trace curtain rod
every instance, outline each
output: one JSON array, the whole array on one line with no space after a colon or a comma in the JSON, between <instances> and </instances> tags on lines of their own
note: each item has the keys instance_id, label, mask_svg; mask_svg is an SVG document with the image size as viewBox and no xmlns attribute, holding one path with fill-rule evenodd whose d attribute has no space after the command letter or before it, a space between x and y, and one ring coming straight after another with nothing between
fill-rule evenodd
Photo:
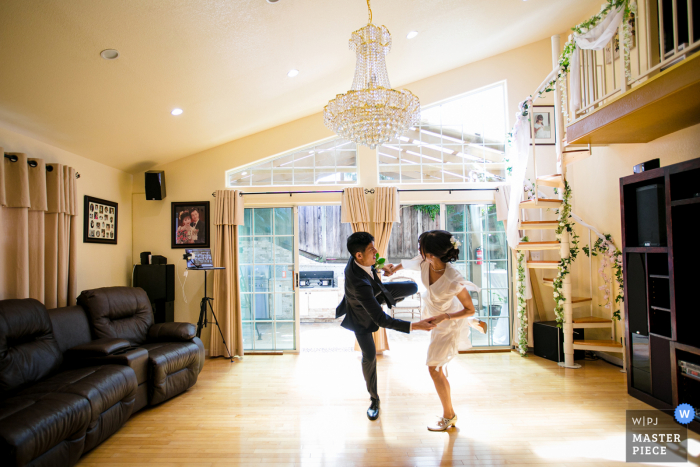
<instances>
[{"instance_id":1,"label":"curtain rod","mask_svg":"<svg viewBox=\"0 0 700 467\"><path fill-rule=\"evenodd\" d=\"M17 162L19 158L15 155L9 154L4 154L4 157L10 160L10 162ZM27 162L30 167L34 168L38 166L37 162L32 160L28 160ZM51 165L46 165L46 169L48 173L53 171L53 166ZM76 171L76 179L80 179L80 174Z\"/></svg>"},{"instance_id":2,"label":"curtain rod","mask_svg":"<svg viewBox=\"0 0 700 467\"><path fill-rule=\"evenodd\" d=\"M344 190L325 190L321 191L285 191L263 192L239 192L239 196L248 195L279 194L289 194L290 198L294 194L308 194L331 193L343 193ZM423 192L438 191L442 192L446 191L451 194L454 191L499 191L499 188L456 188L454 189L398 189L397 192ZM372 189L364 189L365 194L374 194L376 190ZM215 191L211 196L216 197Z\"/></svg>"}]
</instances>

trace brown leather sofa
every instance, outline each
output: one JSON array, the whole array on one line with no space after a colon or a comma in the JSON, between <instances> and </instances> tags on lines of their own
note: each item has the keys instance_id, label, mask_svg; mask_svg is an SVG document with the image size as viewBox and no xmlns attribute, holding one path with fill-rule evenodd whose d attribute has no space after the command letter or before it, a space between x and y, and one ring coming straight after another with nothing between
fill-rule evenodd
<instances>
[{"instance_id":1,"label":"brown leather sofa","mask_svg":"<svg viewBox=\"0 0 700 467\"><path fill-rule=\"evenodd\" d=\"M80 305L47 311L41 303L33 299L0 301L0 458L4 466L69 466L75 464L82 454L98 445L119 429L133 413L149 404L157 404L174 396L194 385L204 362L204 347L196 336L194 325L187 323L154 324L150 305L144 290L125 287L113 287L82 292L79 298Z\"/></svg>"}]
</instances>

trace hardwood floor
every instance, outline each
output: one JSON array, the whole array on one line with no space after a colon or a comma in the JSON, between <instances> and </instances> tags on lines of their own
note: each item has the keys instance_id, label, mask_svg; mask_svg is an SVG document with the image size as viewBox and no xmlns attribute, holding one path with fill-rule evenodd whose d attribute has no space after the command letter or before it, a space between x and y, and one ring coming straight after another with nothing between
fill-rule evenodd
<instances>
[{"instance_id":1,"label":"hardwood floor","mask_svg":"<svg viewBox=\"0 0 700 467\"><path fill-rule=\"evenodd\" d=\"M80 466L208 466L243 465L276 467L287 466L376 466L384 467L460 465L549 465L603 466L625 463L625 410L651 408L626 394L625 376L618 368L601 361L586 361L580 370L566 370L547 360L507 353L460 355L448 366L454 404L459 417L458 428L445 433L427 432L426 427L442 409L424 363L424 345L410 346L394 340L392 350L379 358L379 388L382 399L380 420L370 423L365 414L369 401L362 378L359 352L303 352L298 355L270 356L249 356L237 364L221 359L208 360L196 385L185 393L157 407L136 413L115 435L81 459ZM692 464L698 464L700 436L689 431Z\"/></svg>"}]
</instances>

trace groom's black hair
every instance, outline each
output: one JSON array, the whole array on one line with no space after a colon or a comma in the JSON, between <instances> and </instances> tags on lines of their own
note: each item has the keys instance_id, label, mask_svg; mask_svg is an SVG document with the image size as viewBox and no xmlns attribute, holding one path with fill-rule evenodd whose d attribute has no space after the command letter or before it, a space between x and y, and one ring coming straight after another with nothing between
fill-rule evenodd
<instances>
[{"instance_id":1,"label":"groom's black hair","mask_svg":"<svg viewBox=\"0 0 700 467\"><path fill-rule=\"evenodd\" d=\"M355 258L356 253L360 252L364 252L367 247L370 243L374 241L374 237L367 232L355 232L348 237L347 242L347 248L352 257Z\"/></svg>"}]
</instances>

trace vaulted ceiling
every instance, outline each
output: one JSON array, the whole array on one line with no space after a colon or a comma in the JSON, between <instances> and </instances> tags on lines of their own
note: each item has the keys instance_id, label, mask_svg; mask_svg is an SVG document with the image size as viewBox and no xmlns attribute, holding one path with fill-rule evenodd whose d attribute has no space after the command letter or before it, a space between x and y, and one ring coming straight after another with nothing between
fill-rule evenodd
<instances>
[{"instance_id":1,"label":"vaulted ceiling","mask_svg":"<svg viewBox=\"0 0 700 467\"><path fill-rule=\"evenodd\" d=\"M322 110L327 100L350 89L354 68L354 54L348 50L349 33L367 24L366 2L359 0L280 0L272 5L264 0L3 0L0 4L0 125L110 166L132 172L167 162ZM559 32L589 16L602 0L373 0L374 23L386 25L393 35L393 46L387 60L392 85L396 87L545 38ZM118 49L121 56L111 61L100 58L100 51L109 48ZM185 113L176 117L169 112L179 106ZM299 76L287 78L289 69L299 69ZM408 41L407 32L420 31L417 37Z\"/></svg>"}]
</instances>

